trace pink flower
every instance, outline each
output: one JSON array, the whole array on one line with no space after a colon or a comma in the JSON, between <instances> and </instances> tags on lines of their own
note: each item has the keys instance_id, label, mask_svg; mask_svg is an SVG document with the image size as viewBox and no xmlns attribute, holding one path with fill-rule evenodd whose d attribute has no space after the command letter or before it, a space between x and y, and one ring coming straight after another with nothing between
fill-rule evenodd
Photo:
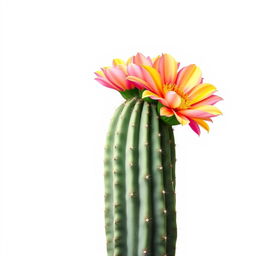
<instances>
[{"instance_id":1,"label":"pink flower","mask_svg":"<svg viewBox=\"0 0 256 256\"><path fill-rule=\"evenodd\" d=\"M136 76L139 75L140 70L138 65L143 65L152 66L153 62L152 61L149 57L145 57L142 53L137 53L136 55L128 59L126 62L120 59L114 59L113 61L113 65L110 67L105 67L95 73L97 77L94 79L96 80L104 86L115 90L120 91L130 90L135 88L135 84L131 81L127 80L128 75L132 75Z\"/></svg>"}]
</instances>

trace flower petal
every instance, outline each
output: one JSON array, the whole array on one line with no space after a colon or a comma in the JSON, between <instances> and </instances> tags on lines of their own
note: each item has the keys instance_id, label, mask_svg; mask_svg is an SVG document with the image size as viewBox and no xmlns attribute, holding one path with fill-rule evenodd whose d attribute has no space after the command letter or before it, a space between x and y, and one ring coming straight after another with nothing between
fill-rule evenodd
<instances>
[{"instance_id":1,"label":"flower petal","mask_svg":"<svg viewBox=\"0 0 256 256\"><path fill-rule=\"evenodd\" d=\"M192 90L189 96L191 100L191 104L198 102L206 98L211 95L216 91L216 87L210 84L201 84L197 86L196 86L194 90L192 88Z\"/></svg>"},{"instance_id":2,"label":"flower petal","mask_svg":"<svg viewBox=\"0 0 256 256\"><path fill-rule=\"evenodd\" d=\"M152 62L150 58L149 57L145 57L143 54L139 53L136 54L136 55L132 57L132 61L134 64L141 65L145 65L152 66Z\"/></svg>"},{"instance_id":3,"label":"flower petal","mask_svg":"<svg viewBox=\"0 0 256 256\"><path fill-rule=\"evenodd\" d=\"M186 92L187 96L192 97L200 90L203 88L208 88L208 87L216 90L216 87L214 85L206 83L202 83L200 84L199 84L192 88L188 91L187 90L187 94Z\"/></svg>"},{"instance_id":4,"label":"flower petal","mask_svg":"<svg viewBox=\"0 0 256 256\"><path fill-rule=\"evenodd\" d=\"M100 71L96 71L94 74L98 77L105 77L105 76L102 70L98 70Z\"/></svg>"},{"instance_id":5,"label":"flower petal","mask_svg":"<svg viewBox=\"0 0 256 256\"><path fill-rule=\"evenodd\" d=\"M128 63L127 70L128 75L127 80L129 80L133 82L135 82L137 88L141 90L147 88L145 89L149 89L145 80L144 82L144 77L143 75L142 68L139 66L133 63L129 64Z\"/></svg>"},{"instance_id":6,"label":"flower petal","mask_svg":"<svg viewBox=\"0 0 256 256\"><path fill-rule=\"evenodd\" d=\"M135 76L128 76L127 79L128 80L134 83L135 83L135 85L138 89L142 90L143 89L150 89L147 82L140 78Z\"/></svg>"},{"instance_id":7,"label":"flower petal","mask_svg":"<svg viewBox=\"0 0 256 256\"><path fill-rule=\"evenodd\" d=\"M161 56L159 54L157 57L153 59L153 67L156 69L158 69L159 61Z\"/></svg>"},{"instance_id":8,"label":"flower petal","mask_svg":"<svg viewBox=\"0 0 256 256\"><path fill-rule=\"evenodd\" d=\"M151 99L158 100L162 98L158 95L148 90L145 90L142 95L142 98L150 97Z\"/></svg>"},{"instance_id":9,"label":"flower petal","mask_svg":"<svg viewBox=\"0 0 256 256\"><path fill-rule=\"evenodd\" d=\"M121 59L113 59L113 63L112 61L113 66L116 66L121 64L125 64L125 62Z\"/></svg>"},{"instance_id":10,"label":"flower petal","mask_svg":"<svg viewBox=\"0 0 256 256\"><path fill-rule=\"evenodd\" d=\"M186 109L184 110L179 110L179 114L180 113L185 116L192 119L192 118L205 119L203 120L213 117L214 117L217 115L210 113L200 110L194 109Z\"/></svg>"},{"instance_id":11,"label":"flower petal","mask_svg":"<svg viewBox=\"0 0 256 256\"><path fill-rule=\"evenodd\" d=\"M158 94L159 92L152 76L146 69L138 65L132 63L130 64L129 64L127 69L128 71L129 77L128 75L127 79L136 83L136 87L139 89L146 89Z\"/></svg>"},{"instance_id":12,"label":"flower petal","mask_svg":"<svg viewBox=\"0 0 256 256\"><path fill-rule=\"evenodd\" d=\"M109 88L114 89L119 91L123 89L119 87L107 80L106 78L102 77L98 77L94 79L104 86Z\"/></svg>"},{"instance_id":13,"label":"flower petal","mask_svg":"<svg viewBox=\"0 0 256 256\"><path fill-rule=\"evenodd\" d=\"M187 91L189 90L200 83L201 81L201 76L202 74L200 68L195 65L196 64L192 64L190 65L185 67L178 72L177 80L176 83L179 89L182 90Z\"/></svg>"},{"instance_id":14,"label":"flower petal","mask_svg":"<svg viewBox=\"0 0 256 256\"><path fill-rule=\"evenodd\" d=\"M126 89L126 77L124 73L124 72L119 69L115 67L111 67L113 68L103 69L103 71L106 77L109 81L125 90Z\"/></svg>"},{"instance_id":15,"label":"flower petal","mask_svg":"<svg viewBox=\"0 0 256 256\"><path fill-rule=\"evenodd\" d=\"M162 77L164 85L165 84L174 84L177 76L178 65L177 61L170 55L168 54L164 54L160 57L159 62L158 71L159 71Z\"/></svg>"},{"instance_id":16,"label":"flower petal","mask_svg":"<svg viewBox=\"0 0 256 256\"><path fill-rule=\"evenodd\" d=\"M219 115L223 113L216 107L211 105L203 105L201 106L193 107L194 110L197 110L209 113L213 115Z\"/></svg>"},{"instance_id":17,"label":"flower petal","mask_svg":"<svg viewBox=\"0 0 256 256\"><path fill-rule=\"evenodd\" d=\"M165 100L166 99L168 103L168 107L172 108L176 108L180 106L181 102L182 101L180 96L174 91L168 91L165 96Z\"/></svg>"},{"instance_id":18,"label":"flower petal","mask_svg":"<svg viewBox=\"0 0 256 256\"><path fill-rule=\"evenodd\" d=\"M150 66L143 66L143 67L150 75L153 80L154 83L152 84L153 86L154 92L160 95L162 95L162 84L160 75L158 71L152 67Z\"/></svg>"},{"instance_id":19,"label":"flower petal","mask_svg":"<svg viewBox=\"0 0 256 256\"><path fill-rule=\"evenodd\" d=\"M180 110L179 112L173 111L175 115L177 120L178 120L181 125L185 125L189 123L189 119L187 117L180 113Z\"/></svg>"},{"instance_id":20,"label":"flower petal","mask_svg":"<svg viewBox=\"0 0 256 256\"><path fill-rule=\"evenodd\" d=\"M200 119L193 118L194 121L196 122L203 128L207 131L209 132L210 129L209 126L204 120Z\"/></svg>"},{"instance_id":21,"label":"flower petal","mask_svg":"<svg viewBox=\"0 0 256 256\"><path fill-rule=\"evenodd\" d=\"M222 98L216 95L212 95L208 97L203 100L200 101L194 104L192 104L192 107L195 107L205 105L213 105L222 100L223 100Z\"/></svg>"},{"instance_id":22,"label":"flower petal","mask_svg":"<svg viewBox=\"0 0 256 256\"><path fill-rule=\"evenodd\" d=\"M200 135L200 131L201 133L199 126L196 121L192 120L191 118L189 124L189 125L193 131L199 135Z\"/></svg>"},{"instance_id":23,"label":"flower petal","mask_svg":"<svg viewBox=\"0 0 256 256\"><path fill-rule=\"evenodd\" d=\"M174 112L170 109L166 107L161 107L160 110L160 115L163 116L170 117L174 115Z\"/></svg>"},{"instance_id":24,"label":"flower petal","mask_svg":"<svg viewBox=\"0 0 256 256\"><path fill-rule=\"evenodd\" d=\"M133 63L131 63L127 65L127 71L129 76L133 76L137 77L141 79L143 79L143 77L142 68L139 66Z\"/></svg>"}]
</instances>

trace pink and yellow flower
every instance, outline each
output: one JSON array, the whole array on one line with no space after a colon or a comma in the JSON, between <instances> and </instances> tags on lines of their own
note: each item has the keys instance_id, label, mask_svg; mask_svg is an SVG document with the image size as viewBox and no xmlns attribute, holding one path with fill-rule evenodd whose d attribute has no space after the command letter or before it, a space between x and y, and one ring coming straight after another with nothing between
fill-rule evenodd
<instances>
[{"instance_id":1,"label":"pink and yellow flower","mask_svg":"<svg viewBox=\"0 0 256 256\"><path fill-rule=\"evenodd\" d=\"M216 92L216 87L208 83L203 83L202 74L200 68L193 64L186 66L179 70L179 64L170 54L163 54L154 59L147 57L140 53L138 53L126 61L119 59L114 59L112 67L105 67L95 73L97 76L96 80L105 86L114 89L118 91L126 98L138 96L138 89L142 92L142 98L150 98L159 102L160 106L160 115L166 119L174 121L183 125L189 124L192 129L198 134L200 134L200 126L209 132L209 126L206 121L212 121L212 117L215 117L221 114L220 110L213 105L223 98L213 94Z\"/></svg>"},{"instance_id":2,"label":"pink and yellow flower","mask_svg":"<svg viewBox=\"0 0 256 256\"><path fill-rule=\"evenodd\" d=\"M135 84L138 89L145 89L142 95L142 99L149 97L154 100L158 100L163 105L160 109L160 116L173 117L175 116L179 123L183 125L188 124L198 134L200 134L200 126L209 131L209 125L204 121L211 121L211 118L220 115L221 111L213 105L223 99L216 95L214 95L216 88L212 84L204 83L203 82L202 76L200 68L193 64L185 67L178 71L179 64L170 54L165 54L159 56L154 60L153 65L138 65L133 69L134 73L130 72L127 79Z\"/></svg>"},{"instance_id":3,"label":"pink and yellow flower","mask_svg":"<svg viewBox=\"0 0 256 256\"><path fill-rule=\"evenodd\" d=\"M153 64L152 59L151 61L150 57L146 57L142 54L141 53L137 53L136 55L130 58L126 61L124 61L121 59L114 59L112 64L114 65L111 67L105 67L95 73L97 77L97 78L94 79L96 80L103 85L109 88L114 89L118 91L122 91L129 90L135 88L135 84L131 81L127 80L128 75L134 75L136 76L141 74L136 73L141 71L138 69L138 65L143 65L152 66Z\"/></svg>"}]
</instances>

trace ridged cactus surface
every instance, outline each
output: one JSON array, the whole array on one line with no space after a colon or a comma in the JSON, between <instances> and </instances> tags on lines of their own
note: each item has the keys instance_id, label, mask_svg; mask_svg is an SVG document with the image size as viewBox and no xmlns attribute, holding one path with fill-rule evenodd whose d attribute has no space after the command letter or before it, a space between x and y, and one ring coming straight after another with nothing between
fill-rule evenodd
<instances>
[{"instance_id":1,"label":"ridged cactus surface","mask_svg":"<svg viewBox=\"0 0 256 256\"><path fill-rule=\"evenodd\" d=\"M105 152L105 219L108 256L174 256L177 235L175 203L175 146L172 128L160 120L157 113L156 104L147 102L136 98L127 101L117 109L112 119L107 137Z\"/></svg>"}]
</instances>

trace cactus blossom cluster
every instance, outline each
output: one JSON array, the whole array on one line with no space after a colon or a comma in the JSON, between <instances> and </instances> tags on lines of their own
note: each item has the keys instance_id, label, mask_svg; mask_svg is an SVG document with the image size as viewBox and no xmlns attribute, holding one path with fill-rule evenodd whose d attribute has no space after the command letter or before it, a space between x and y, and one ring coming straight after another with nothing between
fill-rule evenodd
<instances>
[{"instance_id":1,"label":"cactus blossom cluster","mask_svg":"<svg viewBox=\"0 0 256 256\"><path fill-rule=\"evenodd\" d=\"M172 126L178 124L185 125L189 124L193 131L200 135L200 126L209 132L207 121L211 122L213 117L220 115L221 111L213 105L223 99L215 94L217 88L211 84L203 82L202 73L199 67L193 64L180 68L180 64L169 54L164 54L160 55L155 58L145 57L142 53L138 53L126 61L119 59L114 59L111 67L103 67L100 71L95 72L97 81L106 87L114 89L118 91L126 98L137 96L149 101L157 102L160 117Z\"/></svg>"}]
</instances>

